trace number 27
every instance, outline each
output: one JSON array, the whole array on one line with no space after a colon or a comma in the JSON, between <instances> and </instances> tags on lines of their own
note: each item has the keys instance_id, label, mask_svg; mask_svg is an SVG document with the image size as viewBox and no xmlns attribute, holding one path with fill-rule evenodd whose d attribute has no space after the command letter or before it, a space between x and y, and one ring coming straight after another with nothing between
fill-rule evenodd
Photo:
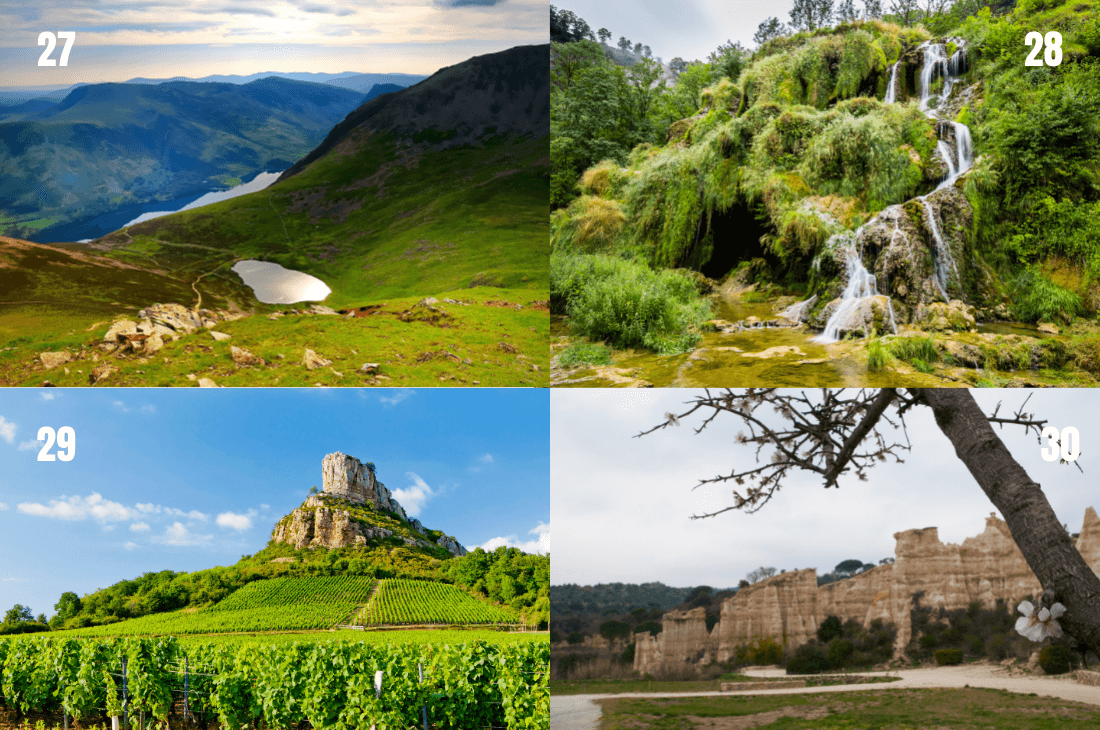
<instances>
[{"instance_id":1,"label":"number 27","mask_svg":"<svg viewBox=\"0 0 1100 730\"><path fill-rule=\"evenodd\" d=\"M49 31L43 31L39 36L38 41L38 45L47 45L46 49L40 57L38 62L38 66L67 66L69 54L77 33L73 31L60 31L56 35ZM60 63L49 57L55 48L57 43L57 38L63 38L66 42L60 56Z\"/></svg>"}]
</instances>

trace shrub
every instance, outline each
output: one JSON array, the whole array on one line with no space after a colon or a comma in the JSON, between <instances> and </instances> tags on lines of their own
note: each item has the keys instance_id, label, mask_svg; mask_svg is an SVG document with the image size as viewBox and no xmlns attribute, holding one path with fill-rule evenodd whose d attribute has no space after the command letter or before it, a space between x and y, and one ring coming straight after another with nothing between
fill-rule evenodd
<instances>
[{"instance_id":1,"label":"shrub","mask_svg":"<svg viewBox=\"0 0 1100 730\"><path fill-rule=\"evenodd\" d=\"M762 637L750 644L739 646L736 651L735 662L742 665L768 665L781 663L783 651L781 644L771 637Z\"/></svg>"},{"instance_id":2,"label":"shrub","mask_svg":"<svg viewBox=\"0 0 1100 730\"><path fill-rule=\"evenodd\" d=\"M661 622L657 621L646 621L635 626L633 630L635 634L649 631L651 635L655 636L662 632L663 626Z\"/></svg>"},{"instance_id":3,"label":"shrub","mask_svg":"<svg viewBox=\"0 0 1100 730\"><path fill-rule=\"evenodd\" d=\"M939 358L939 353L932 335L922 337L905 337L894 339L889 345L890 354L898 359L911 362L919 359L922 363L936 362Z\"/></svg>"},{"instance_id":4,"label":"shrub","mask_svg":"<svg viewBox=\"0 0 1100 730\"><path fill-rule=\"evenodd\" d=\"M610 641L619 638L626 638L632 635L632 631L629 624L618 621L612 620L602 623L599 630L599 634Z\"/></svg>"},{"instance_id":5,"label":"shrub","mask_svg":"<svg viewBox=\"0 0 1100 730\"><path fill-rule=\"evenodd\" d=\"M570 633L567 637L567 643L573 645L578 644L583 642L585 638L585 634L579 631L575 631Z\"/></svg>"},{"instance_id":6,"label":"shrub","mask_svg":"<svg viewBox=\"0 0 1100 730\"><path fill-rule=\"evenodd\" d=\"M621 658L622 662L627 663L633 664L635 652L635 648L636 644L632 641L622 653Z\"/></svg>"},{"instance_id":7,"label":"shrub","mask_svg":"<svg viewBox=\"0 0 1100 730\"><path fill-rule=\"evenodd\" d=\"M1008 647L1006 639L1004 635L995 635L988 638L985 642L984 650L986 657L996 660L1002 660L1007 657Z\"/></svg>"},{"instance_id":8,"label":"shrub","mask_svg":"<svg viewBox=\"0 0 1100 730\"><path fill-rule=\"evenodd\" d=\"M1029 270L1024 272L1017 280L1014 310L1017 317L1023 321L1032 322L1040 321L1051 322L1069 320L1080 312L1082 305L1080 296L1057 285L1045 277Z\"/></svg>"},{"instance_id":9,"label":"shrub","mask_svg":"<svg viewBox=\"0 0 1100 730\"><path fill-rule=\"evenodd\" d=\"M826 657L829 667L834 668L838 668L844 665L846 660L854 653L854 646L851 640L842 638L834 638L828 644L826 650Z\"/></svg>"},{"instance_id":10,"label":"shrub","mask_svg":"<svg viewBox=\"0 0 1100 730\"><path fill-rule=\"evenodd\" d=\"M1071 667L1075 662L1075 657L1070 649L1061 645L1049 645L1041 651L1039 659L1039 664L1046 674L1061 674L1069 671Z\"/></svg>"},{"instance_id":11,"label":"shrub","mask_svg":"<svg viewBox=\"0 0 1100 730\"><path fill-rule=\"evenodd\" d=\"M820 641L826 644L833 639L842 636L842 623L838 616L828 616L819 627L817 631L817 635Z\"/></svg>"},{"instance_id":12,"label":"shrub","mask_svg":"<svg viewBox=\"0 0 1100 730\"><path fill-rule=\"evenodd\" d=\"M666 354L688 351L699 340L698 327L710 317L710 303L699 296L691 279L673 271L654 271L644 264L599 255L551 256L551 309L568 313L572 332L599 341L605 341L617 348L641 347Z\"/></svg>"},{"instance_id":13,"label":"shrub","mask_svg":"<svg viewBox=\"0 0 1100 730\"><path fill-rule=\"evenodd\" d=\"M792 657L787 660L786 669L788 673L799 674L810 674L819 673L828 669L828 663L825 648L814 640L797 648Z\"/></svg>"},{"instance_id":14,"label":"shrub","mask_svg":"<svg viewBox=\"0 0 1100 730\"><path fill-rule=\"evenodd\" d=\"M867 346L867 370L874 372L883 370L888 364L890 357L889 351L881 340L876 339L870 341Z\"/></svg>"},{"instance_id":15,"label":"shrub","mask_svg":"<svg viewBox=\"0 0 1100 730\"><path fill-rule=\"evenodd\" d=\"M920 637L919 643L922 648L927 650L929 649L933 649L938 643L937 637L933 634L925 634Z\"/></svg>"},{"instance_id":16,"label":"shrub","mask_svg":"<svg viewBox=\"0 0 1100 730\"><path fill-rule=\"evenodd\" d=\"M937 649L934 654L937 665L941 666L952 665L957 665L961 663L963 659L963 649Z\"/></svg>"}]
</instances>

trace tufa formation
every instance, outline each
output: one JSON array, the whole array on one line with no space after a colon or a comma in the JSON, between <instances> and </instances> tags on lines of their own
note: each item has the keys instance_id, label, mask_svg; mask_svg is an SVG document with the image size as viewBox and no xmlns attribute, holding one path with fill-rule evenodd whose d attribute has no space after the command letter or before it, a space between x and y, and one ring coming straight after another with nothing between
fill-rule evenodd
<instances>
[{"instance_id":1,"label":"tufa formation","mask_svg":"<svg viewBox=\"0 0 1100 730\"><path fill-rule=\"evenodd\" d=\"M324 456L322 464L323 489L321 493L310 495L305 502L277 524L272 534L272 541L294 545L297 550L319 547L334 548L365 545L368 540L397 537L410 547L442 547L457 557L468 553L453 537L440 534L437 538L416 519L409 520L403 508L386 487L376 479L373 463L364 464L355 458L338 452ZM353 516L352 511L328 504L337 500L345 500L353 505L361 505L407 526L409 534L379 525L371 525Z\"/></svg>"},{"instance_id":2,"label":"tufa formation","mask_svg":"<svg viewBox=\"0 0 1100 730\"><path fill-rule=\"evenodd\" d=\"M976 601L989 609L1002 599L1013 609L1025 595L1039 596L1043 591L1012 538L1007 524L992 513L982 534L965 539L961 545L941 543L936 526L896 533L895 563L876 567L850 578L818 586L815 568L788 571L743 588L723 603L719 622L708 632L704 608L666 613L662 618L662 632L655 637L647 633L638 634L633 668L643 674L695 664L723 663L734 656L737 648L767 635L789 646L798 646L816 637L817 629L827 616L834 615L845 621L853 618L866 627L876 618L897 626L895 656L899 655L912 639L911 611L914 597L919 595L922 606L950 610L964 608ZM1090 567L1100 575L1100 519L1092 507L1087 508L1076 547Z\"/></svg>"}]
</instances>

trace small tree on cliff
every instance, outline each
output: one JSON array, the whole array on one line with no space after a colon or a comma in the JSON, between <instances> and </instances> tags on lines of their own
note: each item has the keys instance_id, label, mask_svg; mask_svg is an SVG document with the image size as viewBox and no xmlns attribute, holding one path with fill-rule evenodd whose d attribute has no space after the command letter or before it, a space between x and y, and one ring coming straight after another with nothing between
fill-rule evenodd
<instances>
[{"instance_id":1,"label":"small tree on cliff","mask_svg":"<svg viewBox=\"0 0 1100 730\"><path fill-rule=\"evenodd\" d=\"M682 421L698 411L706 415L696 434L725 413L741 419L748 427L750 434L738 433L738 443L756 445L756 466L742 470L734 469L727 475L700 480L700 484L732 482L746 489L732 491L733 505L692 518L707 518L731 510L758 511L781 489L784 477L794 469L820 474L826 488L837 487L840 476L853 473L862 481L871 467L890 458L902 463L899 453L910 449L907 434L904 443L886 436L886 425L905 433L905 414L915 408L930 407L940 430L953 445L956 453L1005 520L1016 544L1043 588L1041 603L1033 608L1036 615L1060 602L1066 611L1058 620L1063 629L1094 652L1100 652L1100 578L1092 571L1057 518L1040 485L1032 480L996 435L991 424L1014 424L1040 434L1046 422L1020 410L1010 417L998 417L999 407L987 417L967 389L860 390L853 395L845 391L823 390L820 399L812 399L801 391L780 391L773 389L750 389L740 393L728 390L696 397L682 414L670 414L665 422L637 435L643 436ZM773 408L782 422L778 427L763 414Z\"/></svg>"}]
</instances>

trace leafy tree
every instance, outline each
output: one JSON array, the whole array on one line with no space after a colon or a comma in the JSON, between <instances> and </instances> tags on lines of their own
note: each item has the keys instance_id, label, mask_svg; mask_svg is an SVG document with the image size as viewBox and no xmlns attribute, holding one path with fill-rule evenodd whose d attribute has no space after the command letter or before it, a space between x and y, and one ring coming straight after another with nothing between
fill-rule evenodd
<instances>
[{"instance_id":1,"label":"leafy tree","mask_svg":"<svg viewBox=\"0 0 1100 730\"><path fill-rule=\"evenodd\" d=\"M863 566L863 561L856 559L848 559L840 563L834 568L837 573L853 574L861 570Z\"/></svg>"},{"instance_id":2,"label":"leafy tree","mask_svg":"<svg viewBox=\"0 0 1100 730\"><path fill-rule=\"evenodd\" d=\"M759 47L768 41L788 34L789 30L785 24L781 22L778 18L773 16L768 18L760 24L753 38L754 43Z\"/></svg>"},{"instance_id":3,"label":"leafy tree","mask_svg":"<svg viewBox=\"0 0 1100 730\"><path fill-rule=\"evenodd\" d=\"M811 31L830 25L833 17L833 0L794 0L794 4L790 12L791 24L796 30Z\"/></svg>"},{"instance_id":4,"label":"leafy tree","mask_svg":"<svg viewBox=\"0 0 1100 730\"><path fill-rule=\"evenodd\" d=\"M721 45L707 57L712 69L712 74L715 80L724 76L733 81L737 80L751 55L747 49L738 42L728 41Z\"/></svg>"},{"instance_id":5,"label":"leafy tree","mask_svg":"<svg viewBox=\"0 0 1100 730\"><path fill-rule=\"evenodd\" d=\"M645 58L650 59L653 57L652 52L649 46L645 45L642 49L642 56Z\"/></svg>"},{"instance_id":6,"label":"leafy tree","mask_svg":"<svg viewBox=\"0 0 1100 730\"><path fill-rule=\"evenodd\" d=\"M606 44L610 39L612 35L608 29L604 28L600 28L597 32L600 42Z\"/></svg>"},{"instance_id":7,"label":"leafy tree","mask_svg":"<svg viewBox=\"0 0 1100 730\"><path fill-rule=\"evenodd\" d=\"M864 10L863 17L868 20L881 18L883 13L882 2L881 0L864 0Z\"/></svg>"},{"instance_id":8,"label":"leafy tree","mask_svg":"<svg viewBox=\"0 0 1100 730\"><path fill-rule=\"evenodd\" d=\"M773 576L777 573L777 569L773 567L760 567L747 574L746 578L750 583L755 583L759 581Z\"/></svg>"},{"instance_id":9,"label":"leafy tree","mask_svg":"<svg viewBox=\"0 0 1100 730\"><path fill-rule=\"evenodd\" d=\"M687 63L680 57L674 57L669 63L669 67L673 73L678 75L684 71L687 67Z\"/></svg>"},{"instance_id":10,"label":"leafy tree","mask_svg":"<svg viewBox=\"0 0 1100 730\"><path fill-rule=\"evenodd\" d=\"M839 617L830 614L822 623L817 630L818 639L823 643L827 644L833 639L842 636L843 632L843 624Z\"/></svg>"},{"instance_id":11,"label":"leafy tree","mask_svg":"<svg viewBox=\"0 0 1100 730\"><path fill-rule=\"evenodd\" d=\"M898 23L904 26L909 26L916 22L918 18L918 11L917 0L891 0L889 12Z\"/></svg>"},{"instance_id":12,"label":"leafy tree","mask_svg":"<svg viewBox=\"0 0 1100 730\"><path fill-rule=\"evenodd\" d=\"M81 606L81 601L77 594L68 590L62 594L58 602L54 607L56 618L61 621L65 621L80 612Z\"/></svg>"},{"instance_id":13,"label":"leafy tree","mask_svg":"<svg viewBox=\"0 0 1100 730\"><path fill-rule=\"evenodd\" d=\"M631 46L631 41L625 38L625 36L621 36L617 44L620 49L624 51L629 51Z\"/></svg>"},{"instance_id":14,"label":"leafy tree","mask_svg":"<svg viewBox=\"0 0 1100 730\"><path fill-rule=\"evenodd\" d=\"M838 23L852 23L861 16L854 6L854 0L842 0L836 11L836 19Z\"/></svg>"},{"instance_id":15,"label":"leafy tree","mask_svg":"<svg viewBox=\"0 0 1100 730\"><path fill-rule=\"evenodd\" d=\"M629 638L633 632L628 623L612 620L602 623L599 629L600 635L610 641L617 639Z\"/></svg>"},{"instance_id":16,"label":"leafy tree","mask_svg":"<svg viewBox=\"0 0 1100 730\"><path fill-rule=\"evenodd\" d=\"M41 624L48 624L47 618L44 613L40 613L34 620Z\"/></svg>"},{"instance_id":17,"label":"leafy tree","mask_svg":"<svg viewBox=\"0 0 1100 730\"><path fill-rule=\"evenodd\" d=\"M640 56L642 53L643 45L640 41L634 45L633 49L633 53Z\"/></svg>"},{"instance_id":18,"label":"leafy tree","mask_svg":"<svg viewBox=\"0 0 1100 730\"><path fill-rule=\"evenodd\" d=\"M31 609L21 604L16 604L13 608L8 610L5 615L4 623L8 624L12 624L25 621L33 621L33 614Z\"/></svg>"},{"instance_id":19,"label":"leafy tree","mask_svg":"<svg viewBox=\"0 0 1100 730\"><path fill-rule=\"evenodd\" d=\"M901 391L890 389L862 390L855 395L827 389L814 399L803 392L751 389L739 394L729 390L697 396L686 412L672 415L639 437L684 420L697 411L714 411L697 430L701 432L726 412L745 422L751 433L738 435L738 443L755 445L760 463L746 470L733 469L728 475L702 479L700 484L732 481L739 485L755 483L744 492L733 490L733 505L695 517L703 518L738 509L751 513L763 507L782 487L790 471L808 471L822 476L825 487L838 487L840 477L849 473L865 480L868 470L910 448L908 443L886 437L886 428L905 430L904 414L915 408L930 408L937 425L977 483L1005 519L1013 539L1044 591L1035 609L1061 603L1066 610L1059 623L1064 632L1095 652L1100 649L1100 605L1094 599L1100 592L1100 580L1074 546L1039 485L1032 480L995 433L990 423L1018 425L1039 435L1046 423L1020 409L1010 417L998 417L999 407L987 417L968 390L920 388ZM780 425L763 414L777 412Z\"/></svg>"}]
</instances>

